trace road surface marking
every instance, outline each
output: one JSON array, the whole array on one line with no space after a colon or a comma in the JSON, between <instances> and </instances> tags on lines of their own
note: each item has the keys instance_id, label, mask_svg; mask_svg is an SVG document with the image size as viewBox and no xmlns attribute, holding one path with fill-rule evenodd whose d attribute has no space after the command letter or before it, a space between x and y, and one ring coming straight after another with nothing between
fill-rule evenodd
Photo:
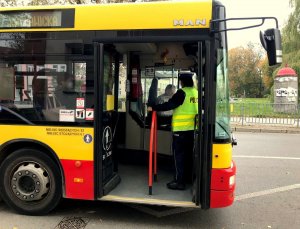
<instances>
[{"instance_id":1,"label":"road surface marking","mask_svg":"<svg viewBox=\"0 0 300 229\"><path fill-rule=\"evenodd\" d=\"M261 196L268 195L280 192L288 191L300 188L300 184L295 184L293 185L285 186L277 188L265 190L251 193L240 195L235 197L235 201L243 200Z\"/></svg>"},{"instance_id":2,"label":"road surface marking","mask_svg":"<svg viewBox=\"0 0 300 229\"><path fill-rule=\"evenodd\" d=\"M236 155L232 157L237 158L248 158L263 159L277 159L292 160L300 160L300 158L296 157L282 157L266 156L252 156L240 155Z\"/></svg>"}]
</instances>

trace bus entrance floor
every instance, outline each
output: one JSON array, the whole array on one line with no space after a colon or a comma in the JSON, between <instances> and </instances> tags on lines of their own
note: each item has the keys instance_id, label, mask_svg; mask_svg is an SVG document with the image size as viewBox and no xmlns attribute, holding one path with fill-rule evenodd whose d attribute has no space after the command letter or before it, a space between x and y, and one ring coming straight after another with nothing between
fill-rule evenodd
<instances>
[{"instance_id":1,"label":"bus entrance floor","mask_svg":"<svg viewBox=\"0 0 300 229\"><path fill-rule=\"evenodd\" d=\"M121 181L119 185L107 195L101 198L101 200L106 200L122 202L138 203L158 205L173 206L192 207L196 207L192 200L192 186L188 184L185 190L171 190L166 187L166 183L172 180L173 175L172 175L171 171L163 170L158 170L157 181L153 182L152 191L152 195L149 195L148 182L148 167L140 165L127 165L120 164L118 173L121 178Z\"/></svg>"}]
</instances>

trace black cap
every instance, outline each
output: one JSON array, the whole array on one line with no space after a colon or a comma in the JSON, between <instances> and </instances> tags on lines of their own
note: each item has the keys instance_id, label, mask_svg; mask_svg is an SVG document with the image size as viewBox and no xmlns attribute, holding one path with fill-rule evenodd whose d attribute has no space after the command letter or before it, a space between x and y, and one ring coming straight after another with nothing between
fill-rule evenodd
<instances>
[{"instance_id":1,"label":"black cap","mask_svg":"<svg viewBox=\"0 0 300 229\"><path fill-rule=\"evenodd\" d=\"M187 73L180 73L179 76L179 80L187 78L192 78L194 74L195 73L189 72L185 72Z\"/></svg>"}]
</instances>

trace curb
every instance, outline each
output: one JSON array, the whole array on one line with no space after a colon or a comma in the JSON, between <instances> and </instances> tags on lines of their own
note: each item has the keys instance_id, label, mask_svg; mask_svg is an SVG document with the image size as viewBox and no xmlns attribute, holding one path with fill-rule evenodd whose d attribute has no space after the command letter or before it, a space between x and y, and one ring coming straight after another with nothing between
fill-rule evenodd
<instances>
[{"instance_id":1,"label":"curb","mask_svg":"<svg viewBox=\"0 0 300 229\"><path fill-rule=\"evenodd\" d=\"M249 126L232 126L231 128L233 132L246 132L263 133L279 133L296 134L300 134L300 128L290 128L282 127L284 128L268 127L261 127Z\"/></svg>"}]
</instances>

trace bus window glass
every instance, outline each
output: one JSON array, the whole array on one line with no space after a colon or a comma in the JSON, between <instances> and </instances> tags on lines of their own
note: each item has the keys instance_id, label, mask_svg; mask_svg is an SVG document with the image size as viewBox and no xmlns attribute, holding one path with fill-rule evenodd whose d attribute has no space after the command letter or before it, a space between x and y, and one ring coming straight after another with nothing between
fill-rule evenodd
<instances>
[{"instance_id":1,"label":"bus window glass","mask_svg":"<svg viewBox=\"0 0 300 229\"><path fill-rule=\"evenodd\" d=\"M229 99L228 77L227 70L228 72L227 65L227 59L226 50L224 49L218 49L218 56L217 75L216 98L216 121L215 136L216 140L226 141L226 140L230 139L230 122Z\"/></svg>"},{"instance_id":2,"label":"bus window glass","mask_svg":"<svg viewBox=\"0 0 300 229\"><path fill-rule=\"evenodd\" d=\"M154 77L157 81L157 88L155 92L155 97L154 102L157 104L163 103L168 101L176 91L178 83L178 70L174 69L174 66L163 66L161 67L152 67L153 69L153 74L149 74L149 68L146 68L146 69L142 71L142 85L144 93L144 104L147 104L147 101L149 101L149 89L153 79ZM170 116L172 115L172 111L167 111L163 112L158 112L159 117L160 116ZM172 85L173 86L172 93L166 95L166 89L168 85ZM147 112L144 113L147 115Z\"/></svg>"},{"instance_id":3,"label":"bus window glass","mask_svg":"<svg viewBox=\"0 0 300 229\"><path fill-rule=\"evenodd\" d=\"M93 100L93 63L92 59L79 55L75 56L65 55L54 55L52 47L56 45L56 50L68 50L71 43L74 48L72 41L62 40L55 44L54 40L33 40L26 38L37 35L27 34L14 34L19 38L14 40L13 39L1 40L0 47L0 72L1 81L5 83L0 85L0 105L6 107L5 112L10 112L9 116L0 111L0 120L4 123L16 123L23 122L37 124L47 123L47 125L55 125L59 123L62 125L92 125L93 118L86 118L86 111L92 112L94 103ZM84 45L76 44L76 47ZM43 37L48 37L45 33ZM49 50L51 50L51 54L49 56ZM82 61L79 59L87 59ZM14 117L14 119L6 117Z\"/></svg>"},{"instance_id":4,"label":"bus window glass","mask_svg":"<svg viewBox=\"0 0 300 229\"><path fill-rule=\"evenodd\" d=\"M106 54L104 56L104 80L103 78L104 83L103 90L103 110L106 111L114 110L115 109L114 104L114 82L115 70L115 63L112 55Z\"/></svg>"},{"instance_id":5,"label":"bus window glass","mask_svg":"<svg viewBox=\"0 0 300 229\"><path fill-rule=\"evenodd\" d=\"M127 68L126 64L122 63L120 63L119 70L119 78L118 95L118 111L121 112L126 112L126 84Z\"/></svg>"},{"instance_id":6,"label":"bus window glass","mask_svg":"<svg viewBox=\"0 0 300 229\"><path fill-rule=\"evenodd\" d=\"M85 93L86 91L86 63L84 62L75 62L73 65L73 70L75 78L75 86L74 90L78 93L78 92Z\"/></svg>"}]
</instances>

